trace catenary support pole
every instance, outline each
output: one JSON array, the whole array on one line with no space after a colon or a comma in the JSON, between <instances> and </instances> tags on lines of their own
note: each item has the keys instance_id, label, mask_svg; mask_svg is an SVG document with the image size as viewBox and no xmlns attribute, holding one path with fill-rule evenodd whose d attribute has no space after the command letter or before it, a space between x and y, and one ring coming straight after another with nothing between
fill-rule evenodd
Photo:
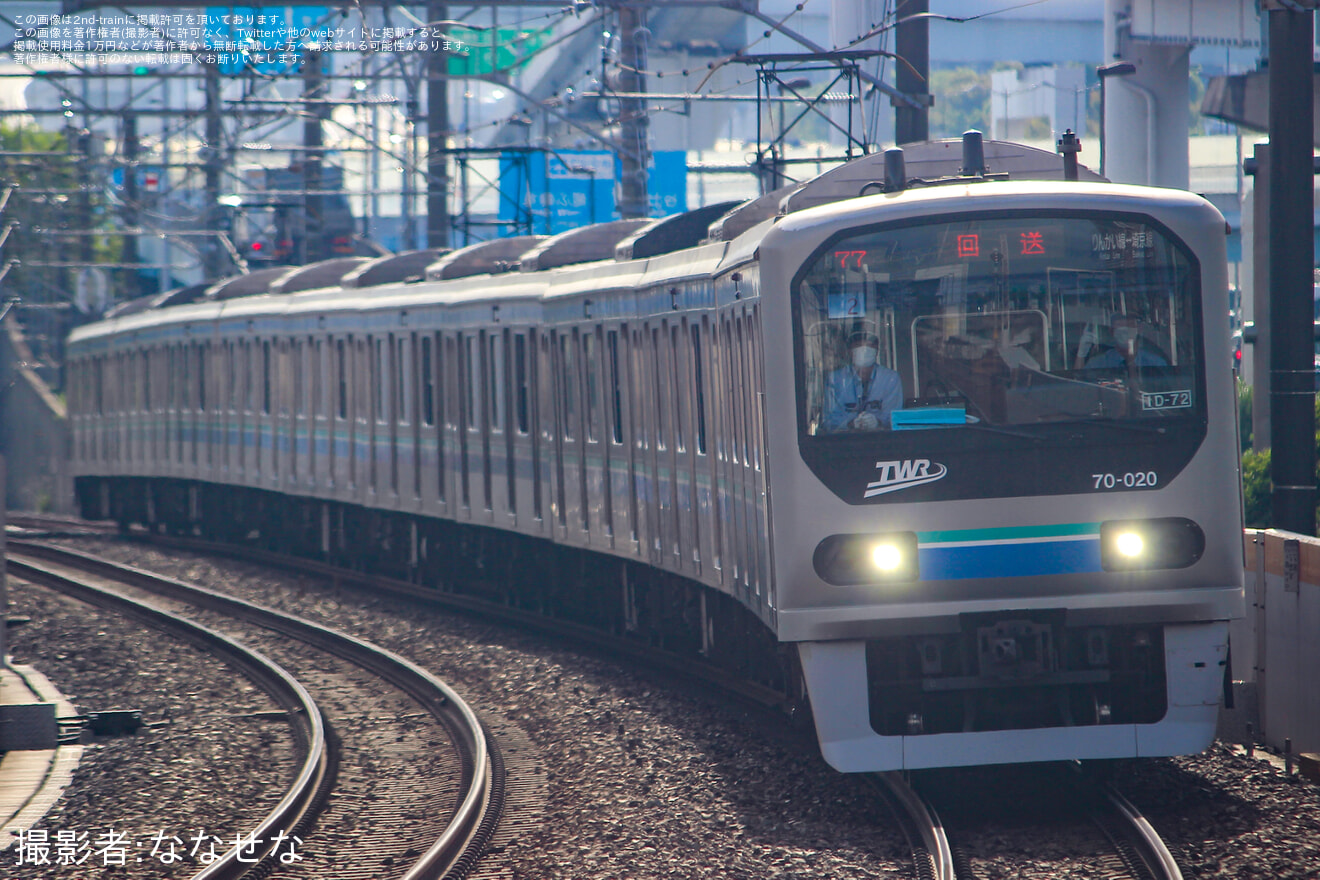
<instances>
[{"instance_id":1,"label":"catenary support pole","mask_svg":"<svg viewBox=\"0 0 1320 880\"><path fill-rule=\"evenodd\" d=\"M1313 360L1313 125L1313 71L1314 11L1293 8L1269 10L1270 198L1269 252L1270 265L1271 401L1271 432L1274 527L1302 534L1315 535L1315 379Z\"/></svg>"}]
</instances>

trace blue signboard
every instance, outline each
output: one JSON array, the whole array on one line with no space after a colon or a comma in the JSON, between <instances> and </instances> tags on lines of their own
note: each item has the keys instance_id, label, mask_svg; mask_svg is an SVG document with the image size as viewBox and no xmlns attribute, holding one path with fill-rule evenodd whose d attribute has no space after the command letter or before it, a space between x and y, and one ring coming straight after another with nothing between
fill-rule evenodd
<instances>
[{"instance_id":1,"label":"blue signboard","mask_svg":"<svg viewBox=\"0 0 1320 880\"><path fill-rule=\"evenodd\" d=\"M621 173L616 154L602 151L556 151L552 153L530 152L505 152L500 159L500 195L499 218L505 225L501 234L554 234L594 223L617 219L615 184ZM686 151L662 151L654 154L648 172L649 215L659 217L686 211Z\"/></svg>"}]
</instances>

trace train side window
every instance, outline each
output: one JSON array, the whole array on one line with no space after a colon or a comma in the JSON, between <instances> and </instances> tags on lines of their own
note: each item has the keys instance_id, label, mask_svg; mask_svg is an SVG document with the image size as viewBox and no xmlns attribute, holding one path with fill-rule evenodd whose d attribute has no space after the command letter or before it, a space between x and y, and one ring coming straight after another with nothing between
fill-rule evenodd
<instances>
[{"instance_id":1,"label":"train side window","mask_svg":"<svg viewBox=\"0 0 1320 880\"><path fill-rule=\"evenodd\" d=\"M600 391L599 374L600 368L596 343L596 336L596 332L588 331L582 335L582 350L585 368L586 385L584 390L586 419L586 438L588 442L597 442L599 435L599 395Z\"/></svg>"},{"instance_id":2,"label":"train side window","mask_svg":"<svg viewBox=\"0 0 1320 880\"><path fill-rule=\"evenodd\" d=\"M663 343L660 329L652 328L651 349L654 363L652 373L654 380L654 396L656 416L656 448L660 451L666 450L668 442L667 425L667 403L664 392L665 385L664 378L665 374L664 363Z\"/></svg>"},{"instance_id":3,"label":"train side window","mask_svg":"<svg viewBox=\"0 0 1320 880\"><path fill-rule=\"evenodd\" d=\"M311 380L307 387L308 400L306 409L309 415L314 418L321 416L325 411L323 397L325 384L323 374L323 345L321 340L309 338L307 342L307 352L309 360L308 369Z\"/></svg>"},{"instance_id":4,"label":"train side window","mask_svg":"<svg viewBox=\"0 0 1320 880\"><path fill-rule=\"evenodd\" d=\"M740 394L746 391L738 387L738 372L734 364L739 354L734 350L732 334L730 328L732 321L727 318L721 322L720 333L720 340L723 356L723 367L724 377L722 382L724 402L720 412L730 415L727 423L729 430L717 431L721 438L728 433L727 453L731 461L740 463L740 450L744 427L738 417ZM726 448L726 440L718 439L717 446L723 452Z\"/></svg>"},{"instance_id":5,"label":"train side window","mask_svg":"<svg viewBox=\"0 0 1320 880\"><path fill-rule=\"evenodd\" d=\"M630 351L630 392L632 396L632 406L631 411L634 415L631 421L634 429L634 444L636 448L643 450L649 449L649 423L645 415L645 362L644 341L646 337L645 332L634 329Z\"/></svg>"},{"instance_id":6,"label":"train side window","mask_svg":"<svg viewBox=\"0 0 1320 880\"><path fill-rule=\"evenodd\" d=\"M191 409L192 371L192 346L181 344L175 346L176 366L181 372L176 387L176 409L182 413Z\"/></svg>"},{"instance_id":7,"label":"train side window","mask_svg":"<svg viewBox=\"0 0 1320 880\"><path fill-rule=\"evenodd\" d=\"M694 401L697 453L706 454L706 441L704 363L702 341L702 331L705 326L705 320L703 317L702 324L691 324L693 376L695 391Z\"/></svg>"},{"instance_id":8,"label":"train side window","mask_svg":"<svg viewBox=\"0 0 1320 880\"><path fill-rule=\"evenodd\" d=\"M517 431L520 435L527 435L529 431L530 386L526 336L522 332L513 336L514 350L515 412Z\"/></svg>"},{"instance_id":9,"label":"train side window","mask_svg":"<svg viewBox=\"0 0 1320 880\"><path fill-rule=\"evenodd\" d=\"M355 344L352 370L353 382L353 400L352 407L355 421L360 424L367 424L372 417L371 406L371 356L370 337L357 339Z\"/></svg>"},{"instance_id":10,"label":"train side window","mask_svg":"<svg viewBox=\"0 0 1320 880\"><path fill-rule=\"evenodd\" d=\"M335 354L337 383L337 417L342 420L347 418L348 400L347 354L345 340L339 338L336 342Z\"/></svg>"},{"instance_id":11,"label":"train side window","mask_svg":"<svg viewBox=\"0 0 1320 880\"><path fill-rule=\"evenodd\" d=\"M488 390L487 399L489 424L492 430L498 432L503 430L504 391L504 363L503 340L500 334L492 332L488 338L488 365L487 374Z\"/></svg>"},{"instance_id":12,"label":"train side window","mask_svg":"<svg viewBox=\"0 0 1320 880\"><path fill-rule=\"evenodd\" d=\"M670 346L669 357L672 370L672 379L668 389L673 389L670 395L674 408L674 437L675 449L679 452L686 452L683 395L677 392L686 387L685 362L680 349L680 328L675 325L670 327Z\"/></svg>"},{"instance_id":13,"label":"train side window","mask_svg":"<svg viewBox=\"0 0 1320 880\"><path fill-rule=\"evenodd\" d=\"M420 339L421 346L420 357L421 397L421 420L423 425L429 427L435 425L435 384L432 360L433 356L432 341L431 337L425 336Z\"/></svg>"},{"instance_id":14,"label":"train side window","mask_svg":"<svg viewBox=\"0 0 1320 880\"><path fill-rule=\"evenodd\" d=\"M610 330L607 337L610 377L612 392L611 396L612 418L612 439L614 444L622 444L623 440L622 389L623 378L620 371L620 362L618 350L618 331ZM624 326L624 333L628 332Z\"/></svg>"},{"instance_id":15,"label":"train side window","mask_svg":"<svg viewBox=\"0 0 1320 880\"><path fill-rule=\"evenodd\" d=\"M305 352L300 339L292 338L288 341L290 365L292 370L292 395L291 408L294 416L305 416L307 411L305 396L304 364Z\"/></svg>"},{"instance_id":16,"label":"train side window","mask_svg":"<svg viewBox=\"0 0 1320 880\"><path fill-rule=\"evenodd\" d=\"M470 430L475 430L479 427L476 415L477 410L478 386L480 379L480 352L477 347L478 339L474 336L468 335L463 338L464 356L464 370L463 379L465 406L465 425Z\"/></svg>"},{"instance_id":17,"label":"train side window","mask_svg":"<svg viewBox=\"0 0 1320 880\"><path fill-rule=\"evenodd\" d=\"M748 392L751 397L748 403L751 414L748 425L751 451L754 468L759 471L762 466L762 454L761 445L763 437L761 398L761 373L759 367L761 360L756 332L758 325L759 308L754 305L747 322L744 356L749 384Z\"/></svg>"},{"instance_id":18,"label":"train side window","mask_svg":"<svg viewBox=\"0 0 1320 880\"><path fill-rule=\"evenodd\" d=\"M577 407L577 397L576 372L574 368L575 358L575 346L567 334L559 336L560 346L561 394L564 417L563 428L563 437L568 440L574 439L576 431Z\"/></svg>"},{"instance_id":19,"label":"train side window","mask_svg":"<svg viewBox=\"0 0 1320 880\"><path fill-rule=\"evenodd\" d=\"M197 346L197 410L204 413L207 408L206 387L207 367L207 360L211 350L210 343Z\"/></svg>"},{"instance_id":20,"label":"train side window","mask_svg":"<svg viewBox=\"0 0 1320 880\"><path fill-rule=\"evenodd\" d=\"M371 394L372 418L378 423L384 423L386 419L388 369L386 364L387 352L384 346L384 340L376 337L369 345L372 354L371 365ZM392 334L390 338L390 345L394 344Z\"/></svg>"},{"instance_id":21,"label":"train side window","mask_svg":"<svg viewBox=\"0 0 1320 880\"><path fill-rule=\"evenodd\" d=\"M412 423L412 416L410 403L413 362L409 355L408 347L412 336L398 338L397 343L397 362L395 372L397 376L395 410L398 422L405 425Z\"/></svg>"},{"instance_id":22,"label":"train side window","mask_svg":"<svg viewBox=\"0 0 1320 880\"><path fill-rule=\"evenodd\" d=\"M152 408L152 398L151 393L152 389L151 378L152 373L151 366L151 350L147 349L142 352L141 356L142 374L141 372L143 407L143 411L150 412Z\"/></svg>"},{"instance_id":23,"label":"train side window","mask_svg":"<svg viewBox=\"0 0 1320 880\"><path fill-rule=\"evenodd\" d=\"M267 415L271 413L272 384L271 377L272 360L269 341L263 341L261 352L262 388L262 400L261 413Z\"/></svg>"}]
</instances>

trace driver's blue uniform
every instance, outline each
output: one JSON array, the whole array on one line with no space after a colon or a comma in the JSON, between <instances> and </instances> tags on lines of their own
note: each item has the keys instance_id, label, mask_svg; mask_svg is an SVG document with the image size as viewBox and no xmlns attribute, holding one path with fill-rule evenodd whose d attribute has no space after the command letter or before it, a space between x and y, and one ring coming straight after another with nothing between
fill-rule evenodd
<instances>
[{"instance_id":1,"label":"driver's blue uniform","mask_svg":"<svg viewBox=\"0 0 1320 880\"><path fill-rule=\"evenodd\" d=\"M824 403L824 430L829 431L845 430L860 412L867 411L875 413L881 428L891 428L890 415L894 410L902 407L902 385L899 376L895 371L876 365L865 388L857 371L851 366L843 366L833 371L827 379Z\"/></svg>"}]
</instances>

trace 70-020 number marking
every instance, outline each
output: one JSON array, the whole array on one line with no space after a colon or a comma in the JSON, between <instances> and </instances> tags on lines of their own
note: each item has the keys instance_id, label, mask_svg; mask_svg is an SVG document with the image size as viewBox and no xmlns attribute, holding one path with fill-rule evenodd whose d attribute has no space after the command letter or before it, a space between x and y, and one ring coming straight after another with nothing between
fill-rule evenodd
<instances>
[{"instance_id":1,"label":"70-020 number marking","mask_svg":"<svg viewBox=\"0 0 1320 880\"><path fill-rule=\"evenodd\" d=\"M1105 473L1090 475L1095 482L1093 488L1097 490L1124 488L1149 488L1157 485L1157 474L1153 471L1147 472L1130 472L1121 474Z\"/></svg>"}]
</instances>

